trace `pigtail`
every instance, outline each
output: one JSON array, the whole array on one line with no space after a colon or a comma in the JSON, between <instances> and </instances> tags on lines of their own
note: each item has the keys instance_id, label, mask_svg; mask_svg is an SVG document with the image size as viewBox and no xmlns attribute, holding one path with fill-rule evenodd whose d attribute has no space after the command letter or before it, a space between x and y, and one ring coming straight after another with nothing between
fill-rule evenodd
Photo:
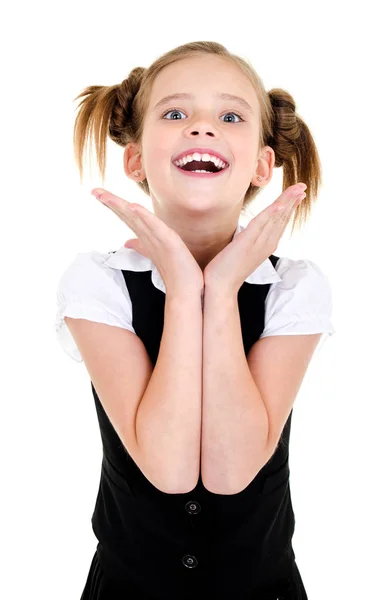
<instances>
[{"instance_id":1,"label":"pigtail","mask_svg":"<svg viewBox=\"0 0 374 600\"><path fill-rule=\"evenodd\" d=\"M138 67L132 70L127 79L123 80L121 84L110 86L91 86L84 89L74 100L82 99L78 106L78 112L74 125L73 142L75 159L79 170L81 184L83 177L83 158L87 145L91 151L92 139L94 142L97 160L103 185L106 165L106 145L108 136L117 144L124 147L131 140L136 140L135 132L139 132L139 116L133 114L133 102L141 83L144 68Z\"/></svg>"},{"instance_id":2,"label":"pigtail","mask_svg":"<svg viewBox=\"0 0 374 600\"><path fill-rule=\"evenodd\" d=\"M296 105L291 95L282 89L272 89L267 93L273 110L272 121L272 135L265 143L273 148L275 155L275 167L283 167L283 191L298 182L307 184L306 197L294 211L294 215L291 236L296 224L305 223L311 211L312 205L317 199L318 191L322 181L322 169L316 145L309 129L304 121L296 112Z\"/></svg>"}]
</instances>

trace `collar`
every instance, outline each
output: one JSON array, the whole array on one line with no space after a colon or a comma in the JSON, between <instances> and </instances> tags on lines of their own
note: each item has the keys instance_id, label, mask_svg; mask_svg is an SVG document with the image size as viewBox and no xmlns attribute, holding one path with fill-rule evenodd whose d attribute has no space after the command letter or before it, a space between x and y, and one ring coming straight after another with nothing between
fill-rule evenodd
<instances>
[{"instance_id":1,"label":"collar","mask_svg":"<svg viewBox=\"0 0 374 600\"><path fill-rule=\"evenodd\" d=\"M114 269L136 271L152 271L151 279L154 286L165 293L167 292L163 281L156 267L150 259L140 254L134 250L121 246L114 254L110 254L108 259L104 260L104 264ZM274 283L282 280L273 266L268 257L262 264L245 279L245 282L259 284ZM247 225L242 225L238 222L237 226L232 239L234 239Z\"/></svg>"}]
</instances>

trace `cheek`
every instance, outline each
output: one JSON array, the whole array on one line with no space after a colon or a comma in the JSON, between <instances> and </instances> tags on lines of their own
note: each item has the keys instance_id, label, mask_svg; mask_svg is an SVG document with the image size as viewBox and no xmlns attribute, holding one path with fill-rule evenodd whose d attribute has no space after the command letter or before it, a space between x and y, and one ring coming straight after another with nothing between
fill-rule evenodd
<instances>
[{"instance_id":1,"label":"cheek","mask_svg":"<svg viewBox=\"0 0 374 600\"><path fill-rule=\"evenodd\" d=\"M144 165L146 172L151 179L159 181L165 177L165 174L168 174L173 166L171 160L171 152L166 153L160 148L155 148L148 152L145 158Z\"/></svg>"},{"instance_id":2,"label":"cheek","mask_svg":"<svg viewBox=\"0 0 374 600\"><path fill-rule=\"evenodd\" d=\"M171 165L171 157L176 151L172 143L169 143L166 135L158 135L156 133L147 139L144 139L143 148L143 161L145 169L156 176L158 171L164 173L167 168Z\"/></svg>"},{"instance_id":3,"label":"cheek","mask_svg":"<svg viewBox=\"0 0 374 600\"><path fill-rule=\"evenodd\" d=\"M257 163L257 157L255 149L251 149L244 146L241 151L238 158L237 163L243 173L250 173L256 169Z\"/></svg>"}]
</instances>

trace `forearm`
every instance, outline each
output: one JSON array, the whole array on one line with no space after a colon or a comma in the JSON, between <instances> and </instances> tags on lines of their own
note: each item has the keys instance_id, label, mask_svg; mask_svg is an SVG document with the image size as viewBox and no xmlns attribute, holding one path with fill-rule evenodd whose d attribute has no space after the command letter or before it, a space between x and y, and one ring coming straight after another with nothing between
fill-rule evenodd
<instances>
[{"instance_id":1,"label":"forearm","mask_svg":"<svg viewBox=\"0 0 374 600\"><path fill-rule=\"evenodd\" d=\"M202 427L201 468L203 485L213 493L226 494L237 493L246 487L261 468L265 451L268 429L267 413L258 389L250 373L244 350L237 298L237 294L223 295L211 288L206 288L203 315L203 352Z\"/></svg>"},{"instance_id":2,"label":"forearm","mask_svg":"<svg viewBox=\"0 0 374 600\"><path fill-rule=\"evenodd\" d=\"M166 294L165 302L164 325L157 361L147 388L139 406L136 421L136 430L138 445L154 465L154 471L162 480L161 488L168 493L186 493L196 486L200 469L201 433L202 361L202 311L200 291L182 296Z\"/></svg>"}]
</instances>

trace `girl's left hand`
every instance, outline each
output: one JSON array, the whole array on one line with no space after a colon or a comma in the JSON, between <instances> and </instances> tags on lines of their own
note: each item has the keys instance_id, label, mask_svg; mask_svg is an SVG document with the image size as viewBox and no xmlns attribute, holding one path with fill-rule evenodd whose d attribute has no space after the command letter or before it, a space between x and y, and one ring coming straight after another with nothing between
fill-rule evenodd
<instances>
[{"instance_id":1,"label":"girl's left hand","mask_svg":"<svg viewBox=\"0 0 374 600\"><path fill-rule=\"evenodd\" d=\"M300 183L289 187L278 197L276 201L250 221L246 228L237 235L222 251L218 253L206 267L203 273L205 286L209 288L213 287L225 293L236 294L248 276L252 273L274 252L295 208L307 196L304 192L307 186Z\"/></svg>"}]
</instances>

